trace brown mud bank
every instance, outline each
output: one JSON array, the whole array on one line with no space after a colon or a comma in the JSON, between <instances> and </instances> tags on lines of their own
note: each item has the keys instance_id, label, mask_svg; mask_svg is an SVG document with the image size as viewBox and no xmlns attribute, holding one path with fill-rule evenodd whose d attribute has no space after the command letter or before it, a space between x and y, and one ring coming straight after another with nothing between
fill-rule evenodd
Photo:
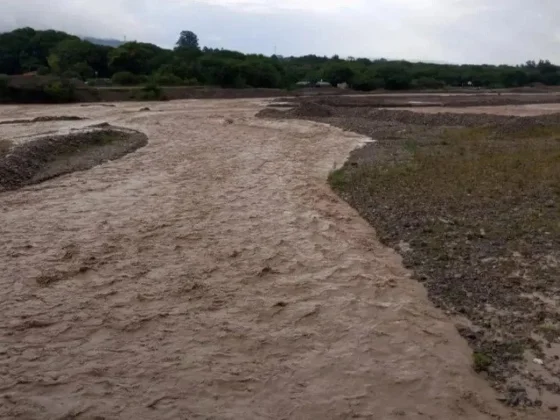
<instances>
[{"instance_id":1,"label":"brown mud bank","mask_svg":"<svg viewBox=\"0 0 560 420\"><path fill-rule=\"evenodd\" d=\"M36 123L40 122L63 121L78 121L86 118L75 116L41 116L31 119L22 119L8 120L0 121L0 125L17 124Z\"/></svg>"},{"instance_id":2,"label":"brown mud bank","mask_svg":"<svg viewBox=\"0 0 560 420\"><path fill-rule=\"evenodd\" d=\"M0 191L17 189L27 185L35 184L65 174L89 169L104 162L120 158L147 144L147 136L137 131L102 124L85 129L75 131L70 134L40 137L18 145L11 144L9 140L3 139L0 154ZM33 120L43 121L40 117Z\"/></svg>"},{"instance_id":3,"label":"brown mud bank","mask_svg":"<svg viewBox=\"0 0 560 420\"><path fill-rule=\"evenodd\" d=\"M455 318L458 331L468 342L473 350L472 367L490 382L502 395L501 399L506 405L541 408L547 412L556 412L560 403L560 229L560 114L520 117L504 115L443 113L425 114L416 112L325 106L320 103L304 103L288 111L265 109L259 116L282 118L297 118L321 122L368 136L377 141L353 152L342 169L331 174L330 181L335 190L374 227L383 243L399 251L405 264L425 286L433 303Z\"/></svg>"},{"instance_id":4,"label":"brown mud bank","mask_svg":"<svg viewBox=\"0 0 560 420\"><path fill-rule=\"evenodd\" d=\"M546 93L526 93L496 92L480 94L464 93L428 93L419 91L419 92L385 93L334 95L323 95L319 96L305 95L298 97L284 97L283 101L294 103L312 102L323 106L341 108L408 108L421 110L426 109L438 112L447 107L452 107L460 110L479 107L504 106L516 106L529 104L552 105L560 103L560 93L551 91Z\"/></svg>"}]
</instances>

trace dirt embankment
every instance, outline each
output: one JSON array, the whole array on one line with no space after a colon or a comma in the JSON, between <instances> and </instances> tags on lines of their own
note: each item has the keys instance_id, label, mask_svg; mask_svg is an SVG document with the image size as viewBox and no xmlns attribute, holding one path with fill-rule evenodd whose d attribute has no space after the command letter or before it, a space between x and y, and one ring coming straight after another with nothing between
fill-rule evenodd
<instances>
[{"instance_id":1,"label":"dirt embankment","mask_svg":"<svg viewBox=\"0 0 560 420\"><path fill-rule=\"evenodd\" d=\"M36 123L40 122L61 121L78 121L86 118L75 116L41 116L31 119L24 119L8 120L0 121L0 125L17 124Z\"/></svg>"},{"instance_id":2,"label":"dirt embankment","mask_svg":"<svg viewBox=\"0 0 560 420\"><path fill-rule=\"evenodd\" d=\"M424 114L414 112L328 106L305 102L290 111L264 110L260 116L305 119L326 123L371 137L377 141L354 152L343 169L330 175L333 187L375 227L384 243L398 250L409 268L414 270L416 279L425 284L432 302L456 317L458 330L473 348L472 366L501 392L504 403L514 406L542 407L546 411L555 412L560 404L560 213L560 172L558 161L560 154L560 114L526 117L442 113Z\"/></svg>"},{"instance_id":3,"label":"dirt embankment","mask_svg":"<svg viewBox=\"0 0 560 420\"><path fill-rule=\"evenodd\" d=\"M38 183L58 176L76 171L86 170L107 161L117 159L147 144L147 137L140 132L107 125L93 126L88 129L76 131L67 135L45 136L17 145L10 144L4 139L3 151L0 155L0 191L17 189L23 186ZM46 121L40 117L31 121ZM49 117L48 121L53 120Z\"/></svg>"}]
</instances>

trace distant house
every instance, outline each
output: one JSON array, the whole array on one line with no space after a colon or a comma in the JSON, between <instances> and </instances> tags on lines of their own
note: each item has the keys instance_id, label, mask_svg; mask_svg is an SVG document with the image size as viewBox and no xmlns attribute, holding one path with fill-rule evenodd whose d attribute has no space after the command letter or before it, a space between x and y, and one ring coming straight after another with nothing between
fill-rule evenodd
<instances>
[{"instance_id":1,"label":"distant house","mask_svg":"<svg viewBox=\"0 0 560 420\"><path fill-rule=\"evenodd\" d=\"M310 82L306 81L301 81L296 83L296 86L301 87L306 87L310 85Z\"/></svg>"},{"instance_id":2,"label":"distant house","mask_svg":"<svg viewBox=\"0 0 560 420\"><path fill-rule=\"evenodd\" d=\"M330 87L332 86L331 83L324 81L321 78L321 80L317 82L315 86L318 87Z\"/></svg>"},{"instance_id":3,"label":"distant house","mask_svg":"<svg viewBox=\"0 0 560 420\"><path fill-rule=\"evenodd\" d=\"M339 83L337 84L337 88L342 89L348 89L349 86L348 83L344 82L343 83Z\"/></svg>"}]
</instances>

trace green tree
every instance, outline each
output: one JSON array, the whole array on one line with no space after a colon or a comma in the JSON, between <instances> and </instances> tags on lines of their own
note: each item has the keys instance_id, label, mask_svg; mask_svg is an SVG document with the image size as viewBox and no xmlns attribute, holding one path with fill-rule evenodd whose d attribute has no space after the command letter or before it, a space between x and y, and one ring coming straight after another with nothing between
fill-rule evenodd
<instances>
[{"instance_id":1,"label":"green tree","mask_svg":"<svg viewBox=\"0 0 560 420\"><path fill-rule=\"evenodd\" d=\"M238 77L243 80L248 85L253 87L276 88L281 86L282 80L281 75L275 66L270 62L264 60L260 60L252 59L254 60L243 61L238 64Z\"/></svg>"},{"instance_id":2,"label":"green tree","mask_svg":"<svg viewBox=\"0 0 560 420\"><path fill-rule=\"evenodd\" d=\"M110 51L108 56L110 69L114 72L120 72L125 71L137 74L147 74L157 69L150 67L150 60L154 60L157 56L163 52L161 48L153 44L136 42L128 42Z\"/></svg>"},{"instance_id":3,"label":"green tree","mask_svg":"<svg viewBox=\"0 0 560 420\"><path fill-rule=\"evenodd\" d=\"M351 83L355 74L354 70L348 62L340 61L338 58L336 61L328 64L323 67L322 78L327 81L336 86L337 84L346 82L347 83Z\"/></svg>"},{"instance_id":4,"label":"green tree","mask_svg":"<svg viewBox=\"0 0 560 420\"><path fill-rule=\"evenodd\" d=\"M82 63L90 67L88 61L96 47L89 42L76 38L74 39L67 39L57 44L51 51L47 59L49 66L54 73L60 74L72 70L74 66Z\"/></svg>"},{"instance_id":5,"label":"green tree","mask_svg":"<svg viewBox=\"0 0 560 420\"><path fill-rule=\"evenodd\" d=\"M176 43L176 48L186 48L199 49L199 43L198 36L194 32L185 30L180 33L179 38Z\"/></svg>"},{"instance_id":6,"label":"green tree","mask_svg":"<svg viewBox=\"0 0 560 420\"><path fill-rule=\"evenodd\" d=\"M85 62L80 62L82 63L76 63L69 69L79 75L79 79L86 80L95 76L95 72L92 67Z\"/></svg>"},{"instance_id":7,"label":"green tree","mask_svg":"<svg viewBox=\"0 0 560 420\"><path fill-rule=\"evenodd\" d=\"M127 71L122 71L124 72L119 72L115 73L112 77L112 83L116 85L128 86L132 86L140 84L143 82L143 79L139 76Z\"/></svg>"}]
</instances>

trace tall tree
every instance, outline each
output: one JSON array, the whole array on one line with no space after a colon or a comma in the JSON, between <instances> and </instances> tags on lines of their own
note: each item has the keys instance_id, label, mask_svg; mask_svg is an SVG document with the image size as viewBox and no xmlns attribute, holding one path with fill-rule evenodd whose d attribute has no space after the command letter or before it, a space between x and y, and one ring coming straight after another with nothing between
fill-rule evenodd
<instances>
[{"instance_id":1,"label":"tall tree","mask_svg":"<svg viewBox=\"0 0 560 420\"><path fill-rule=\"evenodd\" d=\"M163 64L154 58L162 53L163 49L153 44L136 42L128 42L110 51L109 56L109 67L114 72L130 72L134 74L150 74ZM150 67L151 60L154 60L155 69Z\"/></svg>"},{"instance_id":2,"label":"tall tree","mask_svg":"<svg viewBox=\"0 0 560 420\"><path fill-rule=\"evenodd\" d=\"M177 48L188 48L199 49L199 42L198 37L194 32L190 31L182 31L178 40L176 43Z\"/></svg>"}]
</instances>

